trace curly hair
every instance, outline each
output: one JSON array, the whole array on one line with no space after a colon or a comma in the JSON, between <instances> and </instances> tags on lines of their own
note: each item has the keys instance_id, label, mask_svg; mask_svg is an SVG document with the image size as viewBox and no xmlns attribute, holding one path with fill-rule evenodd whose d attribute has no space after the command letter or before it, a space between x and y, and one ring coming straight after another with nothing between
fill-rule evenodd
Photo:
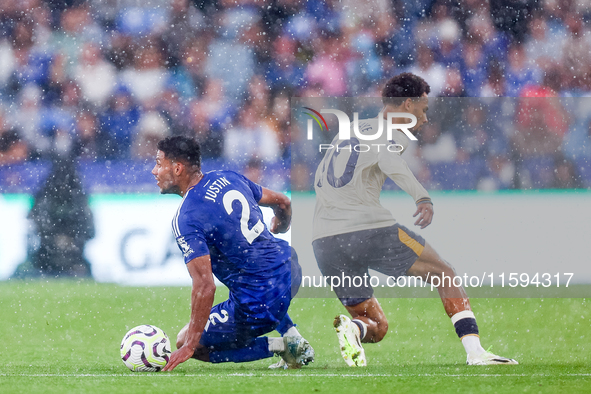
<instances>
[{"instance_id":1,"label":"curly hair","mask_svg":"<svg viewBox=\"0 0 591 394\"><path fill-rule=\"evenodd\" d=\"M397 106L403 103L408 98L418 98L425 94L430 94L430 87L424 79L412 73L402 73L391 78L385 85L382 91L382 100L385 105L392 105Z\"/></svg>"},{"instance_id":2,"label":"curly hair","mask_svg":"<svg viewBox=\"0 0 591 394\"><path fill-rule=\"evenodd\" d=\"M166 158L175 161L181 161L200 170L201 164L201 150L198 142L191 138L183 136L173 136L171 137L167 137L159 141L157 145L157 148L164 153Z\"/></svg>"}]
</instances>

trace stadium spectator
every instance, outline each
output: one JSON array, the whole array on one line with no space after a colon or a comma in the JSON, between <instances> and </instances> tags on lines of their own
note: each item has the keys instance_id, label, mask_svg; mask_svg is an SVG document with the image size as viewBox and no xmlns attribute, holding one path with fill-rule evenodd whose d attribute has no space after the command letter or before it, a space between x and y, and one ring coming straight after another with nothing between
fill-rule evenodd
<instances>
[{"instance_id":1,"label":"stadium spectator","mask_svg":"<svg viewBox=\"0 0 591 394\"><path fill-rule=\"evenodd\" d=\"M492 62L488 69L488 73L487 78L481 89L480 94L481 97L501 97L505 96L506 89L506 85L505 76L503 72L503 67L500 63L496 62Z\"/></svg>"},{"instance_id":2,"label":"stadium spectator","mask_svg":"<svg viewBox=\"0 0 591 394\"><path fill-rule=\"evenodd\" d=\"M524 7L531 15L515 24L506 17L522 5L509 5L507 10L475 0L454 4L447 1L422 1L409 4L379 0L369 7L357 2L333 2L280 0L271 2L268 7L256 7L252 1L214 1L162 0L159 7L125 7L118 3L113 8L92 0L57 3L40 1L6 2L0 12L0 103L29 148L29 159L48 158L55 146L67 146L66 142L75 143L74 120L80 111L91 110L98 120L100 135L105 136L106 152L97 159L132 159L130 143L137 138L139 117L155 110L164 118L173 135L185 134L191 125L190 107L196 100L202 104L218 141L223 141L232 124L238 124L237 111L246 105L255 111L253 120L276 132L282 160L291 158L287 135L289 116L274 114L276 95L303 96L375 96L382 76L407 69L424 76L433 87L433 95L481 97L548 95L543 89L550 88L556 97L589 95L591 91L589 28L585 18L590 9L582 3L548 1L536 8ZM568 145L571 134L559 126L553 143ZM446 127L441 132L452 132L462 153L474 139L458 139L457 132ZM508 147L511 160L518 165L523 153L517 145ZM514 102L503 100L504 112L514 111ZM223 147L211 148L212 157L222 157ZM574 112L572 125L585 116ZM490 141L497 137L480 135ZM456 160L466 159L460 152Z\"/></svg>"},{"instance_id":3,"label":"stadium spectator","mask_svg":"<svg viewBox=\"0 0 591 394\"><path fill-rule=\"evenodd\" d=\"M200 101L208 114L209 120L213 127L223 128L228 126L231 121L235 116L236 110L231 101L226 95L223 81L213 78L208 78L205 86L203 95L200 97Z\"/></svg>"},{"instance_id":4,"label":"stadium spectator","mask_svg":"<svg viewBox=\"0 0 591 394\"><path fill-rule=\"evenodd\" d=\"M496 28L500 31L511 35L515 41L520 42L525 38L527 30L527 23L528 19L535 9L539 7L538 2L530 0L514 2L510 1L497 0L497 1L490 1L490 12L495 24Z\"/></svg>"},{"instance_id":5,"label":"stadium spectator","mask_svg":"<svg viewBox=\"0 0 591 394\"><path fill-rule=\"evenodd\" d=\"M79 158L86 160L91 160L95 161L99 159L104 159L106 155L104 141L101 136L97 123L96 116L90 111L81 111L76 118L76 134L74 152Z\"/></svg>"},{"instance_id":6,"label":"stadium spectator","mask_svg":"<svg viewBox=\"0 0 591 394\"><path fill-rule=\"evenodd\" d=\"M257 118L255 109L248 105L242 108L238 116L238 122L236 126L231 128L226 132L224 144L224 158L230 161L240 163L244 163L253 158L259 159L266 163L272 163L279 159L281 154L279 140L275 131L271 128L263 121Z\"/></svg>"},{"instance_id":7,"label":"stadium spectator","mask_svg":"<svg viewBox=\"0 0 591 394\"><path fill-rule=\"evenodd\" d=\"M140 118L141 110L135 102L129 90L124 87L118 87L108 102L107 110L99 115L100 127L106 141L106 158L111 159L123 159L131 157L131 146L135 133L136 128Z\"/></svg>"},{"instance_id":8,"label":"stadium spectator","mask_svg":"<svg viewBox=\"0 0 591 394\"><path fill-rule=\"evenodd\" d=\"M47 129L42 125L46 120L47 111L42 106L42 90L35 84L31 83L23 88L19 93L16 100L19 110L14 113L13 118L13 123L21 130L23 139L30 148L30 154L32 158L38 158L44 156L50 152L52 145L50 136L46 133Z\"/></svg>"},{"instance_id":9,"label":"stadium spectator","mask_svg":"<svg viewBox=\"0 0 591 394\"><path fill-rule=\"evenodd\" d=\"M373 29L373 31L377 54L381 59L383 75L393 71L398 66L408 65L411 61L412 57L412 46L408 44L408 41L401 39L403 32L400 28L397 19L393 17L392 12L386 12L379 15Z\"/></svg>"},{"instance_id":10,"label":"stadium spectator","mask_svg":"<svg viewBox=\"0 0 591 394\"><path fill-rule=\"evenodd\" d=\"M255 75L248 84L247 95L247 101L249 105L254 112L256 117L264 121L269 114L268 112L270 101L270 91L265 79L258 75Z\"/></svg>"},{"instance_id":11,"label":"stadium spectator","mask_svg":"<svg viewBox=\"0 0 591 394\"><path fill-rule=\"evenodd\" d=\"M190 43L201 41L196 38L201 35L202 31L205 27L205 19L203 14L196 8L192 6L189 0L170 0L170 5L166 30L162 34L162 38L167 56L166 60L168 67L175 67L181 63L184 56L185 49L192 44Z\"/></svg>"},{"instance_id":12,"label":"stadium spectator","mask_svg":"<svg viewBox=\"0 0 591 394\"><path fill-rule=\"evenodd\" d=\"M243 175L254 183L261 184L263 180L264 174L264 166L263 162L255 158L248 161L244 168L242 172Z\"/></svg>"},{"instance_id":13,"label":"stadium spectator","mask_svg":"<svg viewBox=\"0 0 591 394\"><path fill-rule=\"evenodd\" d=\"M48 88L49 74L49 70L51 59L51 54L34 45L34 24L30 19L24 18L17 21L12 31L11 40L13 44L14 63L13 72L8 82L6 89L7 96L13 99L24 87L30 84L35 84L46 89Z\"/></svg>"},{"instance_id":14,"label":"stadium spectator","mask_svg":"<svg viewBox=\"0 0 591 394\"><path fill-rule=\"evenodd\" d=\"M224 133L219 123L212 123L212 115L208 110L208 104L202 100L194 100L189 106L189 111L187 131L187 135L194 139L200 144L203 158L219 158L223 155L224 139Z\"/></svg>"},{"instance_id":15,"label":"stadium spectator","mask_svg":"<svg viewBox=\"0 0 591 394\"><path fill-rule=\"evenodd\" d=\"M480 96L480 92L487 78L487 68L488 64L485 53L483 52L482 47L477 41L466 41L462 47L462 56L460 62L460 71L464 84L466 95L472 97L476 97Z\"/></svg>"},{"instance_id":16,"label":"stadium spectator","mask_svg":"<svg viewBox=\"0 0 591 394\"><path fill-rule=\"evenodd\" d=\"M577 170L576 165L570 160L559 154L555 156L555 164L554 179L550 187L560 189L572 189L581 188L583 184L581 177Z\"/></svg>"},{"instance_id":17,"label":"stadium spectator","mask_svg":"<svg viewBox=\"0 0 591 394\"><path fill-rule=\"evenodd\" d=\"M141 115L137 127L137 133L133 142L132 149L133 158L145 160L153 159L158 141L170 135L170 130L164 118L157 111L151 111Z\"/></svg>"},{"instance_id":18,"label":"stadium spectator","mask_svg":"<svg viewBox=\"0 0 591 394\"><path fill-rule=\"evenodd\" d=\"M561 42L565 38L560 39L560 37L552 36L549 31L546 19L542 13L537 13L531 20L529 24L529 38L525 44L525 48L528 59L532 61L541 69L546 69L552 65L558 63L560 59L555 56L561 52Z\"/></svg>"},{"instance_id":19,"label":"stadium spectator","mask_svg":"<svg viewBox=\"0 0 591 394\"><path fill-rule=\"evenodd\" d=\"M541 75L540 69L532 62L527 58L525 50L522 44L518 43L513 43L509 49L507 66L505 70L506 90L507 96L514 97L520 96L522 89L528 85L535 85L539 83Z\"/></svg>"},{"instance_id":20,"label":"stadium spectator","mask_svg":"<svg viewBox=\"0 0 591 394\"><path fill-rule=\"evenodd\" d=\"M490 12L487 12L486 8L482 7L477 10L475 14L466 21L467 34L466 35L466 41L475 43L479 45L483 54L486 58L485 64L489 64L492 62L505 63L507 60L507 51L510 40L507 35L495 29L491 17Z\"/></svg>"},{"instance_id":21,"label":"stadium spectator","mask_svg":"<svg viewBox=\"0 0 591 394\"><path fill-rule=\"evenodd\" d=\"M504 152L489 151L489 155L486 159L486 166L485 171L481 173L477 183L476 189L480 191L485 191L489 192L501 190L511 189L515 188L516 166L509 156Z\"/></svg>"},{"instance_id":22,"label":"stadium spectator","mask_svg":"<svg viewBox=\"0 0 591 394\"><path fill-rule=\"evenodd\" d=\"M457 22L449 18L445 18L438 23L435 28L438 46L436 47L435 56L435 60L446 67L459 67L461 56L461 46L460 44L461 32Z\"/></svg>"},{"instance_id":23,"label":"stadium spectator","mask_svg":"<svg viewBox=\"0 0 591 394\"><path fill-rule=\"evenodd\" d=\"M28 148L25 142L21 138L17 129L8 129L3 127L0 131L0 166L9 165L24 162L28 156Z\"/></svg>"},{"instance_id":24,"label":"stadium spectator","mask_svg":"<svg viewBox=\"0 0 591 394\"><path fill-rule=\"evenodd\" d=\"M448 67L446 71L443 90L441 94L442 97L465 97L466 93L464 85L464 81L462 78L462 74L458 68L454 66L455 67Z\"/></svg>"},{"instance_id":25,"label":"stadium spectator","mask_svg":"<svg viewBox=\"0 0 591 394\"><path fill-rule=\"evenodd\" d=\"M380 81L382 77L382 64L376 50L376 44L370 31L359 26L349 32L351 52L350 58L346 64L347 78L349 82L348 94L352 96L363 95Z\"/></svg>"},{"instance_id":26,"label":"stadium spectator","mask_svg":"<svg viewBox=\"0 0 591 394\"><path fill-rule=\"evenodd\" d=\"M271 105L271 114L268 120L275 132L278 138L281 151L281 159L288 162L291 158L291 136L290 131L291 113L289 92L283 91L273 97Z\"/></svg>"},{"instance_id":27,"label":"stadium spectator","mask_svg":"<svg viewBox=\"0 0 591 394\"><path fill-rule=\"evenodd\" d=\"M180 64L172 70L172 77L182 98L186 100L204 93L208 78L206 71L206 62L208 54L208 49L207 45L209 37L204 33L199 40L195 40L187 44L184 49L183 55L180 60Z\"/></svg>"},{"instance_id":28,"label":"stadium spectator","mask_svg":"<svg viewBox=\"0 0 591 394\"><path fill-rule=\"evenodd\" d=\"M580 101L580 105L577 109L580 115L570 126L564 138L562 146L562 151L566 158L578 162L588 161L591 162L591 114L590 107L591 102L586 98Z\"/></svg>"},{"instance_id":29,"label":"stadium spectator","mask_svg":"<svg viewBox=\"0 0 591 394\"><path fill-rule=\"evenodd\" d=\"M244 97L247 85L254 74L255 68L255 55L252 49L247 45L239 40L239 33L243 26L249 26L256 21L257 17L252 8L245 9L241 11L236 8L230 9L235 12L226 11L220 27L221 35L212 39L208 47L208 56L206 62L206 71L209 77L222 81L223 87L227 98L232 102L238 104Z\"/></svg>"},{"instance_id":30,"label":"stadium spectator","mask_svg":"<svg viewBox=\"0 0 591 394\"><path fill-rule=\"evenodd\" d=\"M420 156L429 164L449 162L455 161L457 153L457 147L453 135L450 133L442 133L440 125L436 123L428 123L420 131L419 147L420 145Z\"/></svg>"},{"instance_id":31,"label":"stadium spectator","mask_svg":"<svg viewBox=\"0 0 591 394\"><path fill-rule=\"evenodd\" d=\"M345 66L346 58L345 51L347 51L342 42L338 33L326 33L326 36L321 35L314 40L314 45L315 57L308 65L305 72L305 78L308 84L315 85L319 87L322 96L344 96L347 92L347 82Z\"/></svg>"},{"instance_id":32,"label":"stadium spectator","mask_svg":"<svg viewBox=\"0 0 591 394\"><path fill-rule=\"evenodd\" d=\"M170 78L169 71L165 68L160 48L153 41L141 42L134 52L134 61L133 66L123 71L121 75L121 80L129 89L137 100L141 102L145 102L156 97L163 92Z\"/></svg>"},{"instance_id":33,"label":"stadium spectator","mask_svg":"<svg viewBox=\"0 0 591 394\"><path fill-rule=\"evenodd\" d=\"M432 50L426 45L422 45L417 48L417 62L408 70L411 72L422 77L426 80L433 81L432 90L432 95L435 97L440 96L443 92L445 87L446 69L440 64L435 62Z\"/></svg>"},{"instance_id":34,"label":"stadium spectator","mask_svg":"<svg viewBox=\"0 0 591 394\"><path fill-rule=\"evenodd\" d=\"M302 86L304 77L304 68L301 60L297 58L298 45L296 41L287 35L281 35L273 41L272 59L271 60L265 74L266 79L272 88L280 88L286 86Z\"/></svg>"},{"instance_id":35,"label":"stadium spectator","mask_svg":"<svg viewBox=\"0 0 591 394\"><path fill-rule=\"evenodd\" d=\"M102 108L116 87L117 80L117 76L115 67L104 59L100 51L100 47L93 43L89 42L84 44L80 63L75 68L74 77L80 86L81 92L84 99L92 104L97 108Z\"/></svg>"},{"instance_id":36,"label":"stadium spectator","mask_svg":"<svg viewBox=\"0 0 591 394\"><path fill-rule=\"evenodd\" d=\"M34 0L33 1L23 2L19 2L21 6L28 7L28 9L24 10L25 14L30 15L30 16L34 23L34 41L36 45L42 48L49 48L53 33L53 24L51 10L45 2Z\"/></svg>"},{"instance_id":37,"label":"stadium spectator","mask_svg":"<svg viewBox=\"0 0 591 394\"><path fill-rule=\"evenodd\" d=\"M7 85L16 65L15 52L13 47L9 41L6 36L0 36L0 91L4 97L7 95Z\"/></svg>"},{"instance_id":38,"label":"stadium spectator","mask_svg":"<svg viewBox=\"0 0 591 394\"><path fill-rule=\"evenodd\" d=\"M48 66L48 78L47 83L41 85L44 90L44 95L43 104L54 108L64 106L74 107L78 104L78 100L69 101L66 103L62 102L65 92L66 84L71 83L76 84L76 82L69 78L66 68L66 57L63 53L59 52L53 55ZM73 99L70 91L69 99Z\"/></svg>"},{"instance_id":39,"label":"stadium spectator","mask_svg":"<svg viewBox=\"0 0 591 394\"><path fill-rule=\"evenodd\" d=\"M115 30L110 32L109 43L108 48L105 48L105 57L116 67L119 72L130 67L133 63L134 55L134 38L130 35Z\"/></svg>"},{"instance_id":40,"label":"stadium spectator","mask_svg":"<svg viewBox=\"0 0 591 394\"><path fill-rule=\"evenodd\" d=\"M476 159L480 159L484 160L489 155L491 148L498 154L507 154L508 148L508 142L502 130L498 127L497 122L490 121L491 117L483 105L478 102L469 102L462 112L462 121L454 128L459 148L457 158L461 161L466 161Z\"/></svg>"},{"instance_id":41,"label":"stadium spectator","mask_svg":"<svg viewBox=\"0 0 591 394\"><path fill-rule=\"evenodd\" d=\"M530 85L524 88L521 93L523 98L518 101L517 108L516 123L518 132L512 138L518 152L524 157L538 156L542 155L553 156L560 148L563 139L568 127L568 115L559 99L555 90L559 85L558 79L561 75L555 71L550 70L545 75L543 85Z\"/></svg>"},{"instance_id":42,"label":"stadium spectator","mask_svg":"<svg viewBox=\"0 0 591 394\"><path fill-rule=\"evenodd\" d=\"M187 109L185 104L181 101L180 96L174 85L171 84L167 86L160 96L154 101L155 110L159 112L161 116L163 116L169 126L172 135L181 135L184 131L184 126L183 122Z\"/></svg>"},{"instance_id":43,"label":"stadium spectator","mask_svg":"<svg viewBox=\"0 0 591 394\"><path fill-rule=\"evenodd\" d=\"M103 41L104 30L98 26L96 22L92 17L87 4L83 3L66 9L61 13L59 29L54 30L50 43L55 53L60 53L64 55L67 75L69 77L74 75L75 68L79 63L82 53L81 49L86 42L94 42L100 45Z\"/></svg>"}]
</instances>

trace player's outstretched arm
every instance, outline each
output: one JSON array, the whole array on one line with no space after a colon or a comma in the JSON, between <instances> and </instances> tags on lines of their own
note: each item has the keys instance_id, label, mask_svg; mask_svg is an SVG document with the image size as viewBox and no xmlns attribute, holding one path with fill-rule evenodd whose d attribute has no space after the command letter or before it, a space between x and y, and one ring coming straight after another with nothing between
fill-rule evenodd
<instances>
[{"instance_id":1,"label":"player's outstretched arm","mask_svg":"<svg viewBox=\"0 0 591 394\"><path fill-rule=\"evenodd\" d=\"M378 164L381 170L389 177L403 190L412 197L417 203L417 210L412 217L419 216L414 224L423 229L429 225L433 218L433 206L431 200L427 191L419 182L411 171L406 162L399 154L387 152L390 154L385 153L380 154Z\"/></svg>"},{"instance_id":2,"label":"player's outstretched arm","mask_svg":"<svg viewBox=\"0 0 591 394\"><path fill-rule=\"evenodd\" d=\"M216 287L213 277L211 265L211 260L209 255L205 255L194 259L187 263L187 268L192 278L191 315L189 326L186 332L186 337L183 346L171 354L169 362L163 369L163 371L172 371L175 367L191 358L199 344L200 339L210 314L213 304Z\"/></svg>"},{"instance_id":3,"label":"player's outstretched arm","mask_svg":"<svg viewBox=\"0 0 591 394\"><path fill-rule=\"evenodd\" d=\"M290 226L292 213L291 208L291 201L285 194L273 191L263 187L262 190L263 191L261 199L259 201L259 205L272 208L275 215L271 223L271 227L270 231L274 233L282 233L287 232Z\"/></svg>"}]
</instances>

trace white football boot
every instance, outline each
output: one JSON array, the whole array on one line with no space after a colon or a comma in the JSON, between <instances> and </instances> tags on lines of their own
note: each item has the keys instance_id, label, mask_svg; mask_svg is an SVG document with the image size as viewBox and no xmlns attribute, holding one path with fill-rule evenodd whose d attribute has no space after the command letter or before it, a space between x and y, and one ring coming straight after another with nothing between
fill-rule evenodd
<instances>
[{"instance_id":1,"label":"white football boot","mask_svg":"<svg viewBox=\"0 0 591 394\"><path fill-rule=\"evenodd\" d=\"M298 369L302 366L314 361L315 352L307 340L300 336L284 336L283 339L285 347L284 351L278 353L282 359L281 361L268 367L272 369L280 368L287 369ZM280 362L283 361L284 365Z\"/></svg>"},{"instance_id":2,"label":"white football boot","mask_svg":"<svg viewBox=\"0 0 591 394\"><path fill-rule=\"evenodd\" d=\"M518 365L518 362L516 360L503 357L494 354L487 351L479 354L472 353L472 352L467 355L467 359L466 364L469 365Z\"/></svg>"},{"instance_id":3,"label":"white football boot","mask_svg":"<svg viewBox=\"0 0 591 394\"><path fill-rule=\"evenodd\" d=\"M338 337L341 354L346 363L351 367L360 366L366 366L367 364L365 354L358 331L349 317L342 315L338 315L334 321L334 327Z\"/></svg>"},{"instance_id":4,"label":"white football boot","mask_svg":"<svg viewBox=\"0 0 591 394\"><path fill-rule=\"evenodd\" d=\"M270 369L288 369L288 366L285 361L281 358L280 357L279 361L273 364L268 367Z\"/></svg>"}]
</instances>

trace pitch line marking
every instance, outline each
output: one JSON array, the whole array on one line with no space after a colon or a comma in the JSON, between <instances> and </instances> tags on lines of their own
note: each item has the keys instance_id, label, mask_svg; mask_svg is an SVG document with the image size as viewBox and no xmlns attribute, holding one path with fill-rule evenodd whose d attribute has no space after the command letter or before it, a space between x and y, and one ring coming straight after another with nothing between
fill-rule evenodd
<instances>
[{"instance_id":1,"label":"pitch line marking","mask_svg":"<svg viewBox=\"0 0 591 394\"><path fill-rule=\"evenodd\" d=\"M236 377L296 377L300 378L313 377L409 377L450 377L459 378L464 377L468 378L475 377L574 377L591 377L591 373L559 374L464 374L387 374L340 374L336 373L320 374L311 373L307 374L300 373L296 374L244 373L232 373L223 375L223 377L233 376ZM53 374L49 373L45 374L11 374L1 373L0 377L94 377L159 377L163 376L170 377L214 377L218 374L211 373L191 374L144 373L130 374Z\"/></svg>"}]
</instances>

